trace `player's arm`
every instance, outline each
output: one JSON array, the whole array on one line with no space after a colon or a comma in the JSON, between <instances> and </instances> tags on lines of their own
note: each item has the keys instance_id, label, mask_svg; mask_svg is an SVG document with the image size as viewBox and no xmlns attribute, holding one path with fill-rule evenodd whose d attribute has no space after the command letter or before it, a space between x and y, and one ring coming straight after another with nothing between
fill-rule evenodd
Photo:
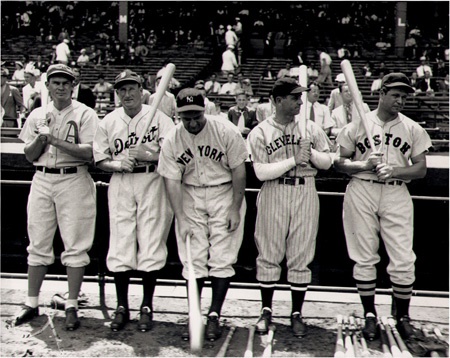
<instances>
[{"instance_id":1,"label":"player's arm","mask_svg":"<svg viewBox=\"0 0 450 358\"><path fill-rule=\"evenodd\" d=\"M180 180L171 179L164 177L165 187L166 185L166 191L168 195L171 206L173 210L179 226L179 231L182 239L185 240L188 235L193 235L193 230L189 226L185 213L183 209L183 203L182 184Z\"/></svg>"},{"instance_id":2,"label":"player's arm","mask_svg":"<svg viewBox=\"0 0 450 358\"><path fill-rule=\"evenodd\" d=\"M232 177L233 195L233 200L227 218L228 227L227 228L229 232L231 232L237 229L239 225L241 220L240 215L240 208L241 208L245 193L246 181L246 174L245 161L237 167L231 170Z\"/></svg>"},{"instance_id":3,"label":"player's arm","mask_svg":"<svg viewBox=\"0 0 450 358\"><path fill-rule=\"evenodd\" d=\"M47 144L52 145L70 155L87 161L91 161L93 157L92 148L92 144L88 143L80 143L82 144L71 143L61 139L57 138L50 134L46 134L44 135L40 135L42 141Z\"/></svg>"},{"instance_id":4,"label":"player's arm","mask_svg":"<svg viewBox=\"0 0 450 358\"><path fill-rule=\"evenodd\" d=\"M352 175L364 171L370 171L374 169L379 162L380 158L377 152L371 153L370 157L365 161L353 161L352 159L354 152L344 147L339 146L335 156L334 162L334 166L337 171L350 175Z\"/></svg>"},{"instance_id":5,"label":"player's arm","mask_svg":"<svg viewBox=\"0 0 450 358\"><path fill-rule=\"evenodd\" d=\"M377 175L380 180L384 180L388 179L393 178L404 180L410 180L419 179L425 177L427 171L426 162L426 152L424 152L412 158L411 159L412 165L407 167L393 167L386 163L381 163L377 165L376 169Z\"/></svg>"},{"instance_id":6,"label":"player's arm","mask_svg":"<svg viewBox=\"0 0 450 358\"><path fill-rule=\"evenodd\" d=\"M33 141L25 145L24 149L24 153L27 160L32 163L40 157L44 151L45 147L46 147L46 143L42 141L39 137L40 136L36 136L33 140Z\"/></svg>"}]
</instances>

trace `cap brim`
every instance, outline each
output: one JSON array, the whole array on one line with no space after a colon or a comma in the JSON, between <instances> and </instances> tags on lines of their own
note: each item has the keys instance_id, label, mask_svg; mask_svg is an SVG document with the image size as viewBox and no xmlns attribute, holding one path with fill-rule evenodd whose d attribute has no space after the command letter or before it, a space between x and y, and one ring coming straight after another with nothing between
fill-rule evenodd
<instances>
[{"instance_id":1,"label":"cap brim","mask_svg":"<svg viewBox=\"0 0 450 358\"><path fill-rule=\"evenodd\" d=\"M291 94L295 94L299 93L311 91L310 90L309 88L302 87L298 87L296 88L289 93Z\"/></svg>"},{"instance_id":2,"label":"cap brim","mask_svg":"<svg viewBox=\"0 0 450 358\"><path fill-rule=\"evenodd\" d=\"M388 88L401 88L407 91L408 92L413 93L415 92L414 88L402 82L395 82L384 86Z\"/></svg>"},{"instance_id":3,"label":"cap brim","mask_svg":"<svg viewBox=\"0 0 450 358\"><path fill-rule=\"evenodd\" d=\"M114 88L117 89L117 87L127 82L130 83L138 83L136 84L141 85L141 82L136 81L138 80L135 80L128 78L117 82L114 84Z\"/></svg>"},{"instance_id":4,"label":"cap brim","mask_svg":"<svg viewBox=\"0 0 450 358\"><path fill-rule=\"evenodd\" d=\"M181 107L177 107L177 111L179 112L194 111L204 111L205 109L205 108L198 105L188 105Z\"/></svg>"},{"instance_id":5,"label":"cap brim","mask_svg":"<svg viewBox=\"0 0 450 358\"><path fill-rule=\"evenodd\" d=\"M47 79L49 79L51 77L58 75L63 76L68 78L72 78L70 79L75 80L75 77L72 75L66 72L62 71L55 71L53 72L49 75L47 75Z\"/></svg>"}]
</instances>

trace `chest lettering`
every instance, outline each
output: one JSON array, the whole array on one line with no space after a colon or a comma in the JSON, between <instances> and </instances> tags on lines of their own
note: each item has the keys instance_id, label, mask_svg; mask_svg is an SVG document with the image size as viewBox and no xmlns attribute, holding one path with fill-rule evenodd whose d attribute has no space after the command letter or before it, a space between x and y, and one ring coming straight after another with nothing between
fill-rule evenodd
<instances>
[{"instance_id":1,"label":"chest lettering","mask_svg":"<svg viewBox=\"0 0 450 358\"><path fill-rule=\"evenodd\" d=\"M63 139L67 142L74 144L78 144L79 142L79 132L77 123L73 121L69 121L67 124L68 128L65 139Z\"/></svg>"},{"instance_id":2,"label":"chest lettering","mask_svg":"<svg viewBox=\"0 0 450 358\"><path fill-rule=\"evenodd\" d=\"M400 137L394 137L394 135L390 133L384 133L384 145L394 147L404 155L411 149L411 145L405 140ZM362 155L365 153L367 149L370 149L370 144L368 138L366 138L361 142L357 142L356 146ZM382 143L382 139L380 135L373 136L374 145L378 145Z\"/></svg>"},{"instance_id":3,"label":"chest lettering","mask_svg":"<svg viewBox=\"0 0 450 358\"><path fill-rule=\"evenodd\" d=\"M114 155L116 155L120 154L123 150L127 149L131 146L137 144L139 138L134 131L128 137L128 139L124 141L120 138L118 138L114 139L114 146L116 150L115 149ZM155 126L154 125L144 137L142 141L142 145L143 144L148 142L149 143L155 140L156 140L157 136L158 127Z\"/></svg>"},{"instance_id":4,"label":"chest lettering","mask_svg":"<svg viewBox=\"0 0 450 358\"><path fill-rule=\"evenodd\" d=\"M298 138L295 134L291 135L288 134L286 135L281 136L268 144L265 148L268 155L271 155L280 149L289 145L296 146L300 145L300 138Z\"/></svg>"}]
</instances>

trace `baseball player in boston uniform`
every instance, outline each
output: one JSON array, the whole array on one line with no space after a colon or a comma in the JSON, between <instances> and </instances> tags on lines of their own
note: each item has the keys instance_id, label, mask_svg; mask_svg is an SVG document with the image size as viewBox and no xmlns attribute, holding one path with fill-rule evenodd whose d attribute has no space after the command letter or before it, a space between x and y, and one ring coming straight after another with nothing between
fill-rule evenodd
<instances>
[{"instance_id":1,"label":"baseball player in boston uniform","mask_svg":"<svg viewBox=\"0 0 450 358\"><path fill-rule=\"evenodd\" d=\"M129 70L125 70L116 77L114 86L123 106L106 115L99 124L94 141L94 159L99 168L113 173L108 191L108 200L110 216L110 243L107 258L107 267L114 275L117 297L117 308L111 326L112 331L121 330L129 320L128 291L129 281L132 270L136 270L142 278L143 288L143 298L140 309L139 330L146 331L152 329L153 310L152 303L158 270L164 267L167 255L166 243L173 216L166 192L163 178L156 171L162 141L174 125L172 120L162 112L158 110L153 118L149 118L150 106L142 104L142 88L140 76ZM140 136L145 136L140 146L134 147ZM143 132L149 120L148 132Z\"/></svg>"},{"instance_id":2,"label":"baseball player in boston uniform","mask_svg":"<svg viewBox=\"0 0 450 358\"><path fill-rule=\"evenodd\" d=\"M389 260L387 271L390 276L393 292L393 304L396 308L397 329L404 338L408 338L415 333L409 321L409 306L415 278L414 265L416 257L413 251L413 204L406 183L426 176L426 153L432 144L426 131L414 121L400 113L405 103L408 93L414 92L407 77L401 73L390 73L382 79L378 108L366 115L368 128L378 151L372 153L363 123L359 121L350 123L344 127L337 138L338 148L334 163L337 170L352 176L344 197L343 219L349 257L355 262L353 273L364 310L366 320L363 332L368 339L374 339L378 333L376 325L375 292L377 275L375 266L380 260L378 253L380 235L385 245Z\"/></svg>"},{"instance_id":3,"label":"baseball player in boston uniform","mask_svg":"<svg viewBox=\"0 0 450 358\"><path fill-rule=\"evenodd\" d=\"M200 90L188 88L180 91L177 97L177 108L181 121L167 136L162 147L158 171L164 178L176 219L176 230L179 256L183 266L183 277L188 280L188 273L186 251L186 237L191 234L191 255L200 294L205 278L210 277L212 288L212 301L209 310L205 334L207 339L214 340L220 336L219 318L231 278L235 272L232 266L237 260L238 252L242 242L246 206L244 197L246 180L245 161L248 157L245 143L239 132L232 123L204 114L205 106Z\"/></svg>"},{"instance_id":4,"label":"baseball player in boston uniform","mask_svg":"<svg viewBox=\"0 0 450 358\"><path fill-rule=\"evenodd\" d=\"M33 178L28 203L28 233L30 241L28 248L28 296L24 305L15 320L16 326L38 315L39 293L49 265L54 263L53 243L55 231L58 226L64 246L61 256L62 265L66 266L69 292L65 307L66 313L66 329L71 330L77 329L80 323L77 316L78 297L82 282L85 268L90 261L87 253L91 247L94 239L96 212L96 194L95 185L87 170L87 165L92 161L92 144L94 133L98 123L98 118L94 110L70 98L75 77L72 69L61 63L48 68L46 85L53 101L49 103L44 112L42 106L31 112L20 134L20 138L25 142L24 150L26 157L37 168Z\"/></svg>"},{"instance_id":5,"label":"baseball player in boston uniform","mask_svg":"<svg viewBox=\"0 0 450 358\"><path fill-rule=\"evenodd\" d=\"M306 327L302 319L301 313L307 286L311 281L311 273L308 267L314 257L316 236L318 231L319 203L314 177L318 169L328 169L331 165L328 140L324 131L314 121L307 121L307 132L305 136L301 131L302 123L299 113L302 104L301 93L309 90L299 86L293 78L283 78L276 81L272 89L272 98L275 108L275 113L252 130L247 139L256 176L264 182L257 200L258 209L255 232L255 240L259 254L257 258L257 279L261 285L262 308L261 315L257 323L256 331L262 334L266 333L272 318L272 299L276 283L280 280L281 270L280 264L285 256L287 260L288 280L291 286L292 300L292 314L291 319L292 329L295 336L305 336Z\"/></svg>"}]
</instances>

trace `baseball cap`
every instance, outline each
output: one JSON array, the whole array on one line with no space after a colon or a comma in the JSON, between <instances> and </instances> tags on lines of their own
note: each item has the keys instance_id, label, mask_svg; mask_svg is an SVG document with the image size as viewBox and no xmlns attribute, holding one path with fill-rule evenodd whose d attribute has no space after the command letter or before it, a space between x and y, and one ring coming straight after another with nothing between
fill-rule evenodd
<instances>
[{"instance_id":1,"label":"baseball cap","mask_svg":"<svg viewBox=\"0 0 450 358\"><path fill-rule=\"evenodd\" d=\"M115 79L114 88L117 89L121 83L128 82L134 82L139 84L140 85L142 84L140 76L136 73L128 69L126 69L118 75L117 75Z\"/></svg>"},{"instance_id":2,"label":"baseball cap","mask_svg":"<svg viewBox=\"0 0 450 358\"><path fill-rule=\"evenodd\" d=\"M47 79L51 78L50 77L58 74L63 76L68 77L73 80L75 79L75 74L74 74L72 69L69 67L63 64L57 64L53 65L50 65L47 70Z\"/></svg>"},{"instance_id":3,"label":"baseball cap","mask_svg":"<svg viewBox=\"0 0 450 358\"><path fill-rule=\"evenodd\" d=\"M425 56L421 56L423 57L420 57L420 61L426 61L426 57Z\"/></svg>"},{"instance_id":4,"label":"baseball cap","mask_svg":"<svg viewBox=\"0 0 450 358\"><path fill-rule=\"evenodd\" d=\"M195 82L195 84L194 88L199 89L204 89L204 82L203 80L199 80Z\"/></svg>"},{"instance_id":5,"label":"baseball cap","mask_svg":"<svg viewBox=\"0 0 450 358\"><path fill-rule=\"evenodd\" d=\"M382 80L381 87L393 88L400 87L406 90L407 92L414 93L415 91L411 85L409 80L407 76L402 73L392 73L385 75Z\"/></svg>"},{"instance_id":6,"label":"baseball cap","mask_svg":"<svg viewBox=\"0 0 450 358\"><path fill-rule=\"evenodd\" d=\"M1 68L1 76L8 76L9 74L9 70L6 68Z\"/></svg>"},{"instance_id":7,"label":"baseball cap","mask_svg":"<svg viewBox=\"0 0 450 358\"><path fill-rule=\"evenodd\" d=\"M335 79L335 81L340 82L346 82L345 75L342 73L341 73L337 75Z\"/></svg>"},{"instance_id":8,"label":"baseball cap","mask_svg":"<svg viewBox=\"0 0 450 358\"><path fill-rule=\"evenodd\" d=\"M86 49L84 48L80 50L80 53L86 53Z\"/></svg>"},{"instance_id":9,"label":"baseball cap","mask_svg":"<svg viewBox=\"0 0 450 358\"><path fill-rule=\"evenodd\" d=\"M309 88L301 87L294 78L285 77L276 81L272 89L272 96L275 98L279 96L286 96L292 94L297 94L302 92L306 92L310 90Z\"/></svg>"},{"instance_id":10,"label":"baseball cap","mask_svg":"<svg viewBox=\"0 0 450 358\"><path fill-rule=\"evenodd\" d=\"M176 100L177 104L177 112L194 111L204 111L205 108L203 95L198 89L192 88L187 88L180 91L177 96Z\"/></svg>"},{"instance_id":11,"label":"baseball cap","mask_svg":"<svg viewBox=\"0 0 450 358\"><path fill-rule=\"evenodd\" d=\"M20 61L15 61L15 65L16 64L23 68L24 66L22 62Z\"/></svg>"}]
</instances>

